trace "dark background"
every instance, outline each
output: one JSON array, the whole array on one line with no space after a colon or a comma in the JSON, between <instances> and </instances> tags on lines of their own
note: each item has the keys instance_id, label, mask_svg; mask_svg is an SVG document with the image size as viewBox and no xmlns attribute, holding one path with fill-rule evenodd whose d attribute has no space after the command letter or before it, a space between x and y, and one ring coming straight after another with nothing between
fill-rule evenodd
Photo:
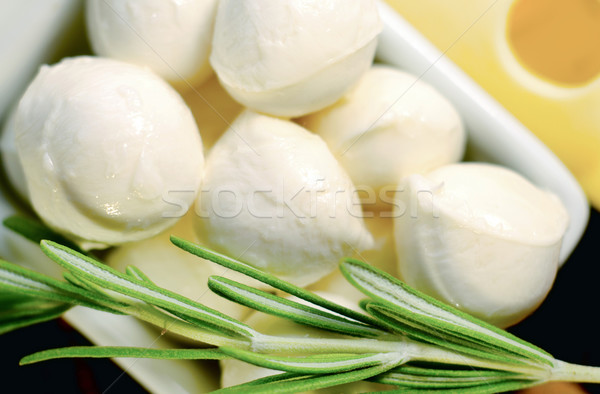
<instances>
[{"instance_id":1,"label":"dark background","mask_svg":"<svg viewBox=\"0 0 600 394\"><path fill-rule=\"evenodd\" d=\"M546 300L532 315L509 330L518 336L535 344L552 353L555 357L564 361L595 366L600 366L600 333L597 326L600 300L600 266L596 252L600 243L600 212L592 210L588 228L576 249L559 272L554 285ZM20 367L17 360L28 354L48 348L90 344L80 334L61 321L57 320L26 328L0 336L0 368L3 388L12 387L15 392L26 393L145 393L142 388L111 361L100 359L61 360ZM589 393L600 393L600 385L583 385Z\"/></svg>"},{"instance_id":2,"label":"dark background","mask_svg":"<svg viewBox=\"0 0 600 394\"><path fill-rule=\"evenodd\" d=\"M600 311L600 260L597 253L600 243L600 213L592 209L587 229L575 250L559 271L552 289L543 304L529 317L509 330L518 336L537 345L549 352L556 358L568 362L596 366L600 366L600 333L598 322ZM592 394L600 393L600 385L583 385L584 389Z\"/></svg>"}]
</instances>

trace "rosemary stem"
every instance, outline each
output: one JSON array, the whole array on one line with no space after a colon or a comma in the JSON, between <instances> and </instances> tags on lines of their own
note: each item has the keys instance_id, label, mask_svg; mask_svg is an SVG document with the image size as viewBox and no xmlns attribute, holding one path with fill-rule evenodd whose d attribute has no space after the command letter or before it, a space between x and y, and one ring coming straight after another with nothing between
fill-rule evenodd
<instances>
[{"instance_id":1,"label":"rosemary stem","mask_svg":"<svg viewBox=\"0 0 600 394\"><path fill-rule=\"evenodd\" d=\"M391 352L405 354L407 361L423 361L447 364L477 367L521 373L531 377L544 380L548 378L549 372L547 368L533 364L530 366L496 362L443 349L434 346L405 339L398 341L385 341L373 339L313 338L275 337L275 336L261 335L253 339L252 351L263 353L379 353L387 353Z\"/></svg>"},{"instance_id":2,"label":"rosemary stem","mask_svg":"<svg viewBox=\"0 0 600 394\"><path fill-rule=\"evenodd\" d=\"M563 361L556 361L556 365L549 380L560 381L567 381L583 383L600 383L600 367L594 367L568 363Z\"/></svg>"},{"instance_id":3,"label":"rosemary stem","mask_svg":"<svg viewBox=\"0 0 600 394\"><path fill-rule=\"evenodd\" d=\"M506 371L528 375L529 377L539 379L547 379L549 375L548 367L540 364L522 365L500 362L472 356L448 350L424 343L412 342L411 352L409 354L411 360L416 361L423 361L439 363L483 368Z\"/></svg>"},{"instance_id":4,"label":"rosemary stem","mask_svg":"<svg viewBox=\"0 0 600 394\"><path fill-rule=\"evenodd\" d=\"M403 341L383 341L375 339L367 339L363 338L357 339L331 338L280 337L262 334L254 339L252 346L252 351L263 353L287 353L291 352L318 353L376 353L385 352L406 353L406 343Z\"/></svg>"}]
</instances>

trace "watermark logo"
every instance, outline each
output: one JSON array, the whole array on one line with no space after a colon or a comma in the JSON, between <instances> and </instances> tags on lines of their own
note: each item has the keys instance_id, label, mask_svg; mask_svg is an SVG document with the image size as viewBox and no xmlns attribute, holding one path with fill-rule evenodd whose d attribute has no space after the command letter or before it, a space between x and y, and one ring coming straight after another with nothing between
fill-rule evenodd
<instances>
[{"instance_id":1,"label":"watermark logo","mask_svg":"<svg viewBox=\"0 0 600 394\"><path fill-rule=\"evenodd\" d=\"M369 218L373 217L394 218L407 215L414 220L424 216L438 218L440 214L435 191L430 189L415 190L396 185L385 186L377 190L369 186L361 185L345 188L329 188L323 178L309 186L288 184L281 182L279 188L263 187L248 191L224 185L214 189L188 190L172 190L164 193L162 199L169 207L163 214L163 218L178 218L186 214L193 207L195 215L201 218L217 217L231 219L244 215L259 219L270 219L292 217L303 219L313 219L321 217L335 218L341 215L348 215L359 218Z\"/></svg>"}]
</instances>

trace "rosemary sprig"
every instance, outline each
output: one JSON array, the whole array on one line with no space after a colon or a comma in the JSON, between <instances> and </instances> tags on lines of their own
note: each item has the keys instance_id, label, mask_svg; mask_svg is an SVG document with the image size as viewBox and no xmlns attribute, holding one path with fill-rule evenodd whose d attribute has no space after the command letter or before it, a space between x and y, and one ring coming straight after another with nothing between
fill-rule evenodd
<instances>
[{"instance_id":1,"label":"rosemary sprig","mask_svg":"<svg viewBox=\"0 0 600 394\"><path fill-rule=\"evenodd\" d=\"M364 380L394 385L400 392L446 392L491 393L518 389L554 380L600 383L600 368L569 364L555 359L550 354L506 332L463 313L415 290L393 277L357 260L345 259L339 264L344 277L368 297L360 303L364 313L348 309L234 259L173 236L171 241L182 249L270 285L304 300L306 305L220 277L210 277L210 289L235 302L305 325L327 330L331 333L323 338L281 337L260 333L247 325L206 306L158 286L138 268L130 267L122 274L90 256L51 240L39 240L41 234L54 238L55 234L37 224L34 228L16 218L8 221L12 229L40 241L42 250L65 269L65 281L60 281L4 261L0 261L0 333L60 316L71 305L80 305L120 314L128 314L213 348L205 349L146 349L126 347L80 347L53 349L32 354L20 360L23 365L57 358L76 357L121 357L183 359L218 359L233 358L262 367L283 371L279 374L219 391L281 393L304 391Z\"/></svg>"}]
</instances>

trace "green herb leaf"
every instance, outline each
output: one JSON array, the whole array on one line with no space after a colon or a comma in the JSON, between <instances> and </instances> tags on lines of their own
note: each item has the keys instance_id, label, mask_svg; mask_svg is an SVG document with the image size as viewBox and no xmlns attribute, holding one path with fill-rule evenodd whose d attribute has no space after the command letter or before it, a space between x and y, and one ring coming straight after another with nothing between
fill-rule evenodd
<instances>
[{"instance_id":1,"label":"green herb leaf","mask_svg":"<svg viewBox=\"0 0 600 394\"><path fill-rule=\"evenodd\" d=\"M132 347L104 346L77 346L46 350L29 355L21 359L20 365L26 365L48 360L67 358L139 358L162 359L201 360L219 360L231 358L218 349L163 349Z\"/></svg>"},{"instance_id":2,"label":"green herb leaf","mask_svg":"<svg viewBox=\"0 0 600 394\"><path fill-rule=\"evenodd\" d=\"M71 308L71 305L65 304L54 304L56 305L47 304L43 306L40 305L36 310L28 310L27 313L15 313L13 318L8 318L0 320L0 334L2 334L21 328L58 318L66 311Z\"/></svg>"},{"instance_id":3,"label":"green herb leaf","mask_svg":"<svg viewBox=\"0 0 600 394\"><path fill-rule=\"evenodd\" d=\"M402 307L391 308L386 304L379 302L367 302L364 306L369 313L383 322L392 330L405 335L411 338L433 344L438 346L485 359L512 364L530 365L514 355L485 344L471 341L448 330L436 320L421 316L418 312L414 312L407 310L405 314L398 314Z\"/></svg>"},{"instance_id":4,"label":"green herb leaf","mask_svg":"<svg viewBox=\"0 0 600 394\"><path fill-rule=\"evenodd\" d=\"M34 298L39 298L60 303L79 305L111 312L117 312L109 306L116 305L107 299L106 305L100 305L96 302L92 301L95 297L92 293L66 282L63 282L15 264L0 260L0 291L7 293L17 294Z\"/></svg>"},{"instance_id":5,"label":"green herb leaf","mask_svg":"<svg viewBox=\"0 0 600 394\"><path fill-rule=\"evenodd\" d=\"M398 387L396 390L390 390L385 392L391 394L395 393L410 394L434 393L439 394L492 394L504 392L510 392L538 385L542 382L527 380L506 380L486 382L476 385L467 385L463 386L459 385L443 384L438 385L432 384L428 386L426 382L422 385L415 385L414 382L397 380L395 381L390 380L385 384L391 384Z\"/></svg>"},{"instance_id":6,"label":"green herb leaf","mask_svg":"<svg viewBox=\"0 0 600 394\"><path fill-rule=\"evenodd\" d=\"M228 299L262 312L289 319L295 322L347 335L363 337L375 337L381 335L382 331L352 320L327 312L253 288L223 277L211 276L208 283L209 288L216 293Z\"/></svg>"},{"instance_id":7,"label":"green herb leaf","mask_svg":"<svg viewBox=\"0 0 600 394\"><path fill-rule=\"evenodd\" d=\"M417 363L411 362L397 367L380 377L395 373L401 373L410 374L416 376L430 377L471 378L477 377L496 378L523 378L522 374L506 371L501 371L470 367L464 367L457 370L457 367L451 368L447 366L433 363Z\"/></svg>"},{"instance_id":8,"label":"green herb leaf","mask_svg":"<svg viewBox=\"0 0 600 394\"><path fill-rule=\"evenodd\" d=\"M50 229L46 226L38 221L37 220L21 216L14 215L6 218L3 221L3 225L7 228L17 233L38 245L43 240L50 240L66 246L83 254L87 254L80 249L77 245L66 238Z\"/></svg>"},{"instance_id":9,"label":"green herb leaf","mask_svg":"<svg viewBox=\"0 0 600 394\"><path fill-rule=\"evenodd\" d=\"M511 381L527 381L526 376L510 372L481 369L459 370L454 370L432 367L424 368L407 365L402 365L390 371L375 377L369 380L379 383L394 385L405 387L425 389L461 389L479 386L483 386Z\"/></svg>"},{"instance_id":10,"label":"green herb leaf","mask_svg":"<svg viewBox=\"0 0 600 394\"><path fill-rule=\"evenodd\" d=\"M297 379L301 379L311 376L306 374L286 372L278 373L253 380L248 382L225 388L223 388L216 392L222 392L230 390L234 390L238 391L245 388L250 392L253 386L257 386L269 384L278 382L282 382L291 381Z\"/></svg>"},{"instance_id":11,"label":"green herb leaf","mask_svg":"<svg viewBox=\"0 0 600 394\"><path fill-rule=\"evenodd\" d=\"M128 266L127 265L125 273L139 280L152 285L156 284L138 268L134 266Z\"/></svg>"},{"instance_id":12,"label":"green herb leaf","mask_svg":"<svg viewBox=\"0 0 600 394\"><path fill-rule=\"evenodd\" d=\"M0 302L0 322L35 315L41 310L54 308L65 304L23 296L8 302L3 298Z\"/></svg>"},{"instance_id":13,"label":"green herb leaf","mask_svg":"<svg viewBox=\"0 0 600 394\"><path fill-rule=\"evenodd\" d=\"M288 372L294 372L304 374L327 374L343 372L379 365L392 362L397 362L404 359L403 355L396 353L351 354L336 354L314 355L299 357L287 357L268 355L227 347L220 347L221 351L225 354L242 361L262 367L271 369L275 369Z\"/></svg>"}]
</instances>

